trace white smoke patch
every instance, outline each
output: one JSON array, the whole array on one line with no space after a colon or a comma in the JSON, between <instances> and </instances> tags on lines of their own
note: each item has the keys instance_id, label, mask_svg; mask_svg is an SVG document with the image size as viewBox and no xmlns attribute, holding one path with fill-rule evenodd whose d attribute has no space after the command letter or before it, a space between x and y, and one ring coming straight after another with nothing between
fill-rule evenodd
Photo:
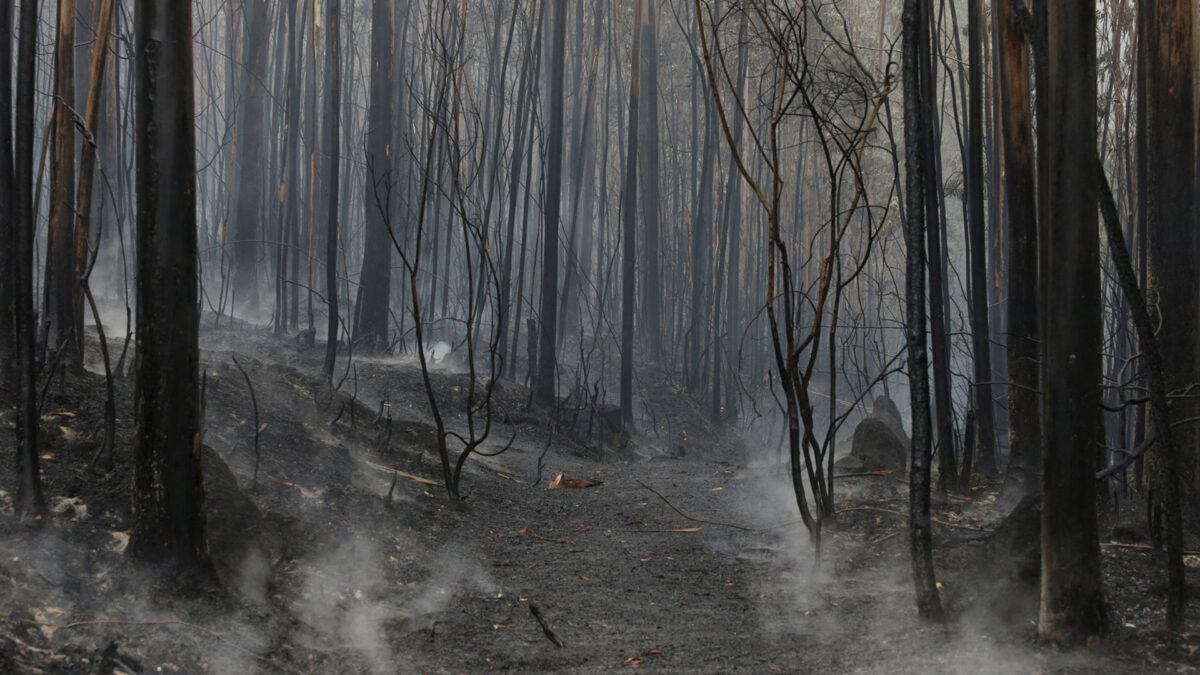
<instances>
[{"instance_id":1,"label":"white smoke patch","mask_svg":"<svg viewBox=\"0 0 1200 675\"><path fill-rule=\"evenodd\" d=\"M337 543L335 547L303 567L302 599L297 608L301 618L316 634L332 636L336 648L348 648L370 663L376 672L388 672L388 664L395 660L383 632L385 623L400 616L399 609L380 600L387 590L381 552L376 544L359 536L349 536Z\"/></svg>"},{"instance_id":2,"label":"white smoke patch","mask_svg":"<svg viewBox=\"0 0 1200 675\"><path fill-rule=\"evenodd\" d=\"M443 362L452 350L451 346L447 343L443 341L438 341L426 346L426 357L428 361L439 364Z\"/></svg>"},{"instance_id":3,"label":"white smoke patch","mask_svg":"<svg viewBox=\"0 0 1200 675\"><path fill-rule=\"evenodd\" d=\"M388 579L387 566L397 561L395 553L382 550L376 543L359 537L350 537L320 557L302 566L301 601L296 606L300 619L311 628L308 647L322 651L348 650L364 661L373 672L394 672L398 655L387 637L388 626L397 626L406 631L425 631L458 601L474 594L495 595L501 587L464 546L449 545L429 559L422 576L409 580ZM408 548L407 544L397 544L397 551Z\"/></svg>"},{"instance_id":4,"label":"white smoke patch","mask_svg":"<svg viewBox=\"0 0 1200 675\"><path fill-rule=\"evenodd\" d=\"M429 575L423 580L410 584L405 598L402 603L405 617L413 626L433 619L444 611L457 599L473 593L493 596L500 591L500 585L484 569L479 561L471 557L466 547L449 545L435 556L429 569Z\"/></svg>"}]
</instances>

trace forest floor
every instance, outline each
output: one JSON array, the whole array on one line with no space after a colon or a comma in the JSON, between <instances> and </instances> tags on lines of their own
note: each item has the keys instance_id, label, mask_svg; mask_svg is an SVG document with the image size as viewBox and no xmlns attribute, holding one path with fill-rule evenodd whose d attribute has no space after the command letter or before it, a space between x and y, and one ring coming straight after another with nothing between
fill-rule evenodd
<instances>
[{"instance_id":1,"label":"forest floor","mask_svg":"<svg viewBox=\"0 0 1200 675\"><path fill-rule=\"evenodd\" d=\"M1125 528L1104 528L1103 561L1113 631L1087 650L1060 650L1033 642L1037 595L991 534L1004 515L995 484L987 483L935 505L936 567L950 615L946 623L923 623L916 615L907 542L907 485L895 474L838 479L838 516L825 532L820 563L798 518L788 478L770 453L732 431L711 428L679 390L661 382L643 391L668 439L636 439L626 452L599 452L578 433L552 433L543 417L523 412L525 390L510 384L497 393L498 422L485 449L496 450L517 435L507 453L467 460L463 476L464 506L454 509L445 496L420 372L411 359L357 358L339 393L332 394L319 375L321 352L248 331L208 330L202 337L206 408L205 461L210 545L221 584L180 591L175 580L154 575L123 556L131 525L131 382L118 381L119 437L111 472L92 462L103 417L103 378L94 374L67 376L49 384L42 410L42 470L51 516L36 529L19 526L12 514L13 462L0 461L0 673L303 672L609 671L632 668L681 672L1191 672L1200 666L1200 635L1163 632L1161 571L1154 555ZM433 373L452 428L463 429L467 376L447 368ZM0 458L14 457L12 417L0 417ZM601 483L587 488L548 488L559 474ZM253 385L258 409L258 457L253 406L235 354ZM1188 556L1189 585L1200 586L1200 556ZM1193 590L1188 630L1200 631L1200 605Z\"/></svg>"}]
</instances>

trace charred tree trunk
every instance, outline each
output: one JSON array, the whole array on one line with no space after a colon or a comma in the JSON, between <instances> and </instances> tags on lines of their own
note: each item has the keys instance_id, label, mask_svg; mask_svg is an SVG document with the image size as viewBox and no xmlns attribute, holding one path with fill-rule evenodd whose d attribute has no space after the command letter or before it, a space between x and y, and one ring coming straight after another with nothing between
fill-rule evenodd
<instances>
[{"instance_id":1,"label":"charred tree trunk","mask_svg":"<svg viewBox=\"0 0 1200 675\"><path fill-rule=\"evenodd\" d=\"M16 241L19 225L16 218L15 193L12 134L12 39L4 39L0 45L0 203L7 206L0 210L0 391L17 391L17 339L15 315L16 307ZM0 35L13 36L13 4L7 0L0 5Z\"/></svg>"},{"instance_id":2,"label":"charred tree trunk","mask_svg":"<svg viewBox=\"0 0 1200 675\"><path fill-rule=\"evenodd\" d=\"M708 314L705 310L712 273L711 262L713 233L713 196L714 168L717 140L717 124L709 95L704 95L704 134L701 155L701 165L692 234L692 245L690 255L690 325L687 333L689 349L685 369L685 377L693 394L703 390L703 343L707 336Z\"/></svg>"},{"instance_id":3,"label":"charred tree trunk","mask_svg":"<svg viewBox=\"0 0 1200 675\"><path fill-rule=\"evenodd\" d=\"M201 419L199 399L199 380L195 140L191 4L168 0L144 0L135 6L137 203L137 347L135 465L135 523L129 546L130 554L206 579L213 575L206 542L201 467Z\"/></svg>"},{"instance_id":4,"label":"charred tree trunk","mask_svg":"<svg viewBox=\"0 0 1200 675\"><path fill-rule=\"evenodd\" d=\"M17 356L17 379L19 384L17 469L18 481L15 504L18 516L31 521L44 514L44 505L40 477L38 447L38 414L36 404L34 350L35 337L33 285L35 212L33 207L34 161L34 109L37 29L37 3L27 2L21 4L17 60L18 64L14 132L15 231L14 240L14 322Z\"/></svg>"},{"instance_id":5,"label":"charred tree trunk","mask_svg":"<svg viewBox=\"0 0 1200 675\"><path fill-rule=\"evenodd\" d=\"M1195 220L1194 44L1196 39L1194 3L1177 0L1148 0L1138 17L1147 23L1141 33L1146 37L1145 98L1144 116L1139 119L1139 136L1146 138L1146 160L1137 169L1146 176L1142 198L1146 209L1149 292L1158 300L1150 305L1153 325L1158 327L1157 340L1163 361L1171 366L1164 371L1166 392L1182 392L1198 380L1197 345L1200 300L1195 272L1197 262ZM1174 444L1160 444L1145 457L1151 521L1165 526L1166 532L1153 533L1160 541L1164 538L1175 550L1168 564L1173 590L1169 596L1167 618L1172 630L1180 630L1183 619L1183 584L1180 483L1188 488L1195 505L1197 435L1194 425L1186 422L1200 412L1194 395L1174 399L1169 410Z\"/></svg>"},{"instance_id":6,"label":"charred tree trunk","mask_svg":"<svg viewBox=\"0 0 1200 675\"><path fill-rule=\"evenodd\" d=\"M639 16L641 39L639 67L640 74L639 151L639 175L643 221L642 238L643 282L641 286L642 320L641 330L646 335L649 357L660 360L662 351L662 277L660 260L659 189L659 147L657 28L658 3L648 1Z\"/></svg>"},{"instance_id":7,"label":"charred tree trunk","mask_svg":"<svg viewBox=\"0 0 1200 675\"><path fill-rule=\"evenodd\" d=\"M1038 636L1051 642L1080 644L1106 631L1107 623L1102 593L1096 501L1096 436L1101 408L1101 334L1099 246L1097 214L1096 115L1096 0L1079 0L1048 5L1048 124L1041 144L1048 154L1049 173L1048 218L1044 228L1049 259L1044 267L1045 333L1042 378L1045 387L1042 412L1045 420L1042 529L1041 600Z\"/></svg>"},{"instance_id":8,"label":"charred tree trunk","mask_svg":"<svg viewBox=\"0 0 1200 675\"><path fill-rule=\"evenodd\" d=\"M340 155L341 75L340 30L339 17L341 0L328 0L326 16L326 95L325 126L328 137L328 164L326 182L329 192L326 217L326 288L328 308L327 337L324 371L327 379L332 381L337 352L339 315L337 281L338 213Z\"/></svg>"},{"instance_id":9,"label":"charred tree trunk","mask_svg":"<svg viewBox=\"0 0 1200 675\"><path fill-rule=\"evenodd\" d=\"M904 0L902 20L902 49L903 53L905 160L907 198L904 228L907 253L906 268L906 336L912 410L912 435L910 453L910 499L909 532L918 609L924 619L941 619L942 611L933 568L930 502L931 420L926 339L925 285L925 246L922 230L926 225L925 203L926 175L925 138L929 121L925 116L927 107L922 100L922 82L920 62L921 44L924 34L922 4L927 0Z\"/></svg>"},{"instance_id":10,"label":"charred tree trunk","mask_svg":"<svg viewBox=\"0 0 1200 675\"><path fill-rule=\"evenodd\" d=\"M296 314L294 287L288 288L288 261L294 257L299 241L299 228L297 222L299 175L300 74L302 69L301 46L304 32L301 21L297 19L298 0L288 0L285 11L287 35L286 91L284 117L282 165L279 182L279 208L276 235L278 243L276 262L274 332L277 337L283 335L289 327L289 304L292 317ZM295 276L298 264L291 269L291 276Z\"/></svg>"},{"instance_id":11,"label":"charred tree trunk","mask_svg":"<svg viewBox=\"0 0 1200 675\"><path fill-rule=\"evenodd\" d=\"M987 476L996 473L995 452L994 410L991 383L992 373L986 262L986 245L983 168L983 61L981 45L984 33L983 0L969 0L969 30L968 47L969 57L968 172L967 179L969 210L968 245L970 258L972 341L974 360L974 393L978 438L979 470ZM969 466L971 459L964 450L963 464ZM970 477L965 475L963 479L964 485Z\"/></svg>"},{"instance_id":12,"label":"charred tree trunk","mask_svg":"<svg viewBox=\"0 0 1200 675\"><path fill-rule=\"evenodd\" d=\"M949 361L949 343L945 313L946 295L942 245L942 220L940 216L944 203L943 189L937 179L936 161L940 153L933 127L936 93L936 80L933 67L933 50L935 46L931 36L932 11L929 2L923 2L921 11L918 66L921 70L919 85L919 103L922 107L921 145L925 164L921 173L924 180L924 200L925 232L928 250L929 319L930 323L936 428L934 439L939 468L938 491L945 491L956 488L958 483L955 455L952 398L950 388Z\"/></svg>"},{"instance_id":13,"label":"charred tree trunk","mask_svg":"<svg viewBox=\"0 0 1200 675\"><path fill-rule=\"evenodd\" d=\"M388 345L392 247L389 232L393 193L397 186L391 168L394 93L393 0L373 0L372 7L370 99L367 130L365 203L366 227L361 278L361 300L357 309L356 340L363 340L371 350L386 349Z\"/></svg>"},{"instance_id":14,"label":"charred tree trunk","mask_svg":"<svg viewBox=\"0 0 1200 675\"><path fill-rule=\"evenodd\" d=\"M75 336L74 289L75 157L74 129L75 93L75 0L58 0L58 24L55 54L54 115L52 148L50 221L46 271L47 276L45 320L52 322L53 329L50 335L53 350L62 352L64 363L78 365L82 363L82 336Z\"/></svg>"},{"instance_id":15,"label":"charred tree trunk","mask_svg":"<svg viewBox=\"0 0 1200 675\"><path fill-rule=\"evenodd\" d=\"M547 147L544 171L546 186L544 209L542 273L538 344L538 362L534 398L539 405L549 407L555 404L557 367L556 344L559 227L561 210L562 176L564 129L563 121L565 50L565 28L567 9L566 3L553 3L551 9L553 26L550 59L550 74Z\"/></svg>"},{"instance_id":16,"label":"charred tree trunk","mask_svg":"<svg viewBox=\"0 0 1200 675\"><path fill-rule=\"evenodd\" d=\"M258 304L257 264L263 247L262 206L265 175L264 135L267 95L267 50L270 31L270 0L243 0L243 13L247 22L242 50L246 71L243 77L241 107L237 114L237 132L235 138L236 176L234 188L233 227L233 286L236 297L242 299L250 320L254 322Z\"/></svg>"},{"instance_id":17,"label":"charred tree trunk","mask_svg":"<svg viewBox=\"0 0 1200 675\"><path fill-rule=\"evenodd\" d=\"M997 51L1001 126L1003 130L1004 212L1007 220L1008 296L1008 430L1009 460L1007 473L1014 484L1032 490L1038 489L1036 478L1040 473L1041 423L1039 409L1038 363L1040 347L1038 337L1038 212L1035 194L1032 126L1027 45L1009 0L994 0L993 13L999 23Z\"/></svg>"},{"instance_id":18,"label":"charred tree trunk","mask_svg":"<svg viewBox=\"0 0 1200 675\"><path fill-rule=\"evenodd\" d=\"M645 31L635 30L633 34L626 159L625 178L622 212L623 221L622 246L622 309L620 403L623 426L627 429L633 429L633 392L632 385L634 308L635 286L638 151L639 107L642 37ZM646 0L637 0L635 7L636 22L642 22L648 9ZM657 208L656 204L647 208Z\"/></svg>"}]
</instances>

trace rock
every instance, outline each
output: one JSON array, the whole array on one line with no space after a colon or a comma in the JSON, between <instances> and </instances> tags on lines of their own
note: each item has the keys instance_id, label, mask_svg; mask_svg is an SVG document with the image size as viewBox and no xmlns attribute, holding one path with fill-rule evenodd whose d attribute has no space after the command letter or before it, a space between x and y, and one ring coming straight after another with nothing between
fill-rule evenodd
<instances>
[{"instance_id":1,"label":"rock","mask_svg":"<svg viewBox=\"0 0 1200 675\"><path fill-rule=\"evenodd\" d=\"M316 334L314 329L306 329L298 333L295 339L298 347L301 349L312 349L315 345L315 336Z\"/></svg>"},{"instance_id":2,"label":"rock","mask_svg":"<svg viewBox=\"0 0 1200 675\"><path fill-rule=\"evenodd\" d=\"M892 400L884 394L875 399L870 417L884 421L900 441L905 449L907 455L907 449L910 445L910 439L905 431L903 421L898 408Z\"/></svg>"},{"instance_id":3,"label":"rock","mask_svg":"<svg viewBox=\"0 0 1200 675\"><path fill-rule=\"evenodd\" d=\"M850 454L837 463L838 471L845 472L877 471L902 469L906 466L910 439L904 430L903 423L896 405L887 396L880 396L875 400L872 412L855 428Z\"/></svg>"},{"instance_id":4,"label":"rock","mask_svg":"<svg viewBox=\"0 0 1200 675\"><path fill-rule=\"evenodd\" d=\"M901 469L905 466L907 449L896 436L886 423L874 418L868 417L857 426L853 435L851 455L839 463L839 468L846 471L877 471Z\"/></svg>"},{"instance_id":5,"label":"rock","mask_svg":"<svg viewBox=\"0 0 1200 675\"><path fill-rule=\"evenodd\" d=\"M267 577L269 572L266 554L261 543L262 517L258 509L249 497L239 486L235 475L215 451L204 445L201 456L205 498L204 505L209 550L219 580L226 588L238 591L249 600L264 600Z\"/></svg>"}]
</instances>

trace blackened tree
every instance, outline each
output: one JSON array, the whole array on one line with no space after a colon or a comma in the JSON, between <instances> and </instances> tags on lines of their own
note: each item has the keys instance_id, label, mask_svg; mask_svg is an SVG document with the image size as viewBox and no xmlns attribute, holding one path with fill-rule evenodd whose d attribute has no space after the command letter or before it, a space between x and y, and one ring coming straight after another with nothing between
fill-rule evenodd
<instances>
[{"instance_id":1,"label":"blackened tree","mask_svg":"<svg viewBox=\"0 0 1200 675\"><path fill-rule=\"evenodd\" d=\"M392 249L387 220L394 180L391 168L394 94L393 89L393 26L394 10L392 0L373 0L372 7L370 100L369 107L366 152L366 176L365 203L366 225L361 284L361 299L356 312L355 338L377 349L388 347L389 303Z\"/></svg>"},{"instance_id":2,"label":"blackened tree","mask_svg":"<svg viewBox=\"0 0 1200 675\"><path fill-rule=\"evenodd\" d=\"M1107 623L1102 593L1096 501L1096 436L1101 414L1101 307L1097 202L1098 166L1096 162L1096 0L1079 0L1067 3L1052 3L1047 7L1048 125L1040 142L1049 162L1048 218L1043 229L1047 236L1044 287L1044 349L1042 362L1044 442L1041 578L1041 598L1038 636L1045 641L1080 644L1106 631Z\"/></svg>"},{"instance_id":3,"label":"blackened tree","mask_svg":"<svg viewBox=\"0 0 1200 675\"><path fill-rule=\"evenodd\" d=\"M168 0L139 0L135 10L135 61L137 229L137 344L135 466L135 523L129 546L131 555L184 572L204 576L212 574L205 533L201 463L199 380L195 140L191 4Z\"/></svg>"}]
</instances>

